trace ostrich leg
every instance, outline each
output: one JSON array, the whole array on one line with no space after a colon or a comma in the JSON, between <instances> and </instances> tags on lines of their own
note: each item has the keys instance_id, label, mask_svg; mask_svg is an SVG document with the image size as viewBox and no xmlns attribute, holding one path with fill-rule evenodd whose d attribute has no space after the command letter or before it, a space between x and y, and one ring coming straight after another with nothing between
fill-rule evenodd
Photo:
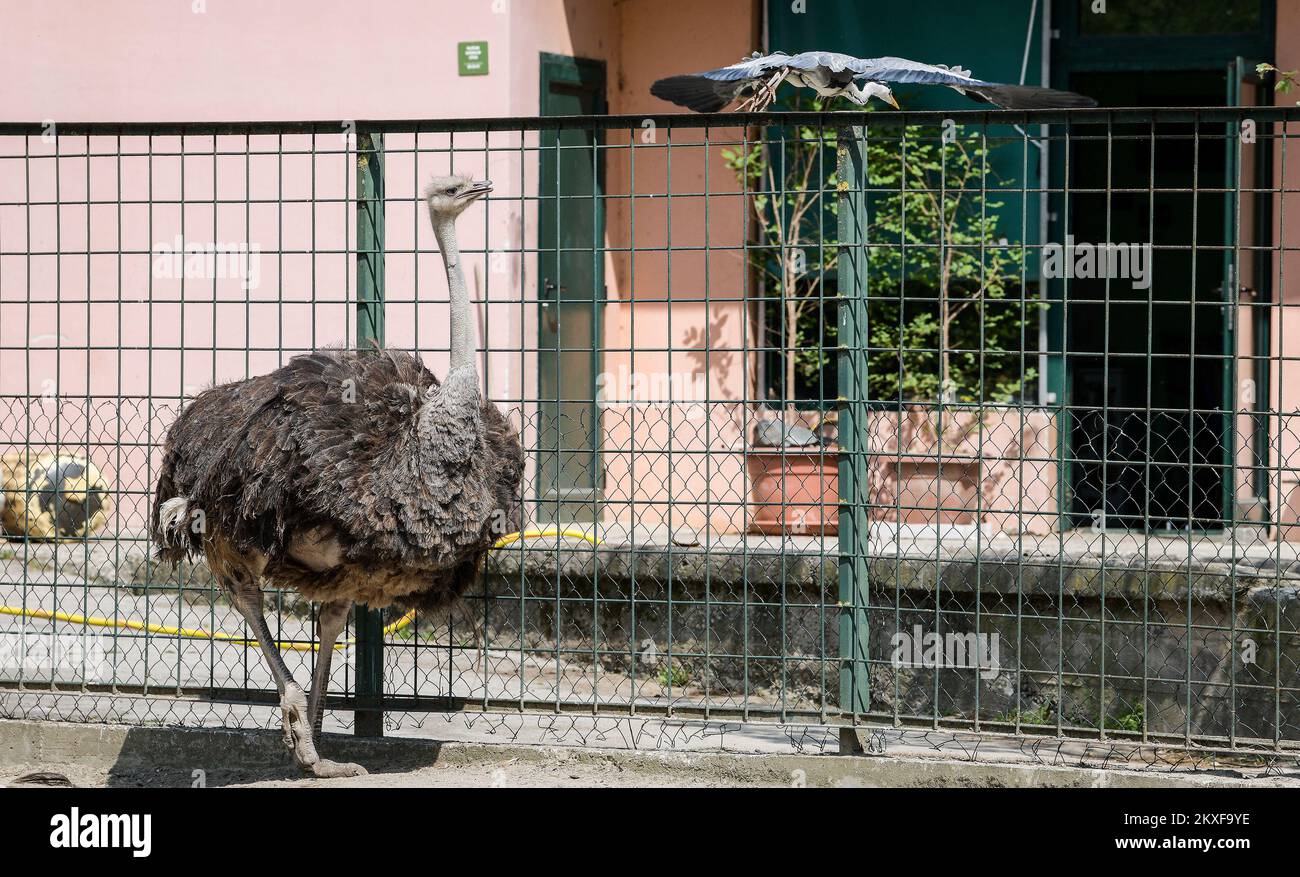
<instances>
[{"instance_id":1,"label":"ostrich leg","mask_svg":"<svg viewBox=\"0 0 1300 877\"><path fill-rule=\"evenodd\" d=\"M307 716L311 724L313 741L320 742L321 734L321 722L325 717L325 694L329 689L329 665L334 656L334 646L347 623L347 612L353 606L345 600L335 600L335 602L322 604L316 618L316 623L320 629L320 651L316 651L316 669L312 671L312 692L307 701ZM366 772L359 764L342 763L322 760L317 764L331 764L331 777L355 777Z\"/></svg>"},{"instance_id":2,"label":"ostrich leg","mask_svg":"<svg viewBox=\"0 0 1300 877\"><path fill-rule=\"evenodd\" d=\"M337 763L320 758L314 746L306 696L286 667L264 617L261 591L257 580L250 576L223 583L232 600L252 630L276 683L280 695L285 744L291 751L299 768L320 777L353 776L365 772L356 765Z\"/></svg>"}]
</instances>

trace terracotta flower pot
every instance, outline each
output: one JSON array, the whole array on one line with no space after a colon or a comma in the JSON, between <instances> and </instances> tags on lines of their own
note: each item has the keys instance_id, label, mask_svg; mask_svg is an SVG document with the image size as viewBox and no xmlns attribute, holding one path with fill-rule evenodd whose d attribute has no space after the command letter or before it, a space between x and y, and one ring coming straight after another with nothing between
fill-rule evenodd
<instances>
[{"instance_id":1,"label":"terracotta flower pot","mask_svg":"<svg viewBox=\"0 0 1300 877\"><path fill-rule=\"evenodd\" d=\"M752 447L746 450L746 463L749 476L752 517L748 527L749 532L771 535L836 535L838 531L838 448L823 449Z\"/></svg>"},{"instance_id":2,"label":"terracotta flower pot","mask_svg":"<svg viewBox=\"0 0 1300 877\"><path fill-rule=\"evenodd\" d=\"M903 523L933 525L940 524L969 524L975 521L980 466L979 461L966 458L944 457L941 461L925 460L892 460L887 462L896 466L899 493L897 499L899 521ZM893 504L894 496L887 500Z\"/></svg>"}]
</instances>

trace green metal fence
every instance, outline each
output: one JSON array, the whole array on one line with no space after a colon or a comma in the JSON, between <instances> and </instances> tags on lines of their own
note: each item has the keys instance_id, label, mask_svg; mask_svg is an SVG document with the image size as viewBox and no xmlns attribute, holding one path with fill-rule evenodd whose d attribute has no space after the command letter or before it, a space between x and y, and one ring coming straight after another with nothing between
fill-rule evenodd
<instances>
[{"instance_id":1,"label":"green metal fence","mask_svg":"<svg viewBox=\"0 0 1300 877\"><path fill-rule=\"evenodd\" d=\"M1150 763L1155 745L1285 755L1300 742L1297 510L1286 275L1295 251L1285 219L1295 193L1285 163L1295 110L1256 109L541 118L436 122L0 125L0 435L9 539L0 555L0 716L275 726L273 687L243 625L200 563L172 571L151 560L144 533L160 442L181 404L205 385L269 371L297 353L332 344L414 348L437 374L446 363L446 286L418 193L429 176L454 170L494 180L495 193L462 217L459 230L478 321L484 390L522 429L530 537L493 552L481 583L448 618L402 620L358 608L333 671L330 726L368 734L458 712L567 722L657 720L705 729L771 722L793 740L818 728L864 729L882 742L996 739L1026 748L1078 738ZM273 630L300 680L312 669L313 609L294 593L269 591ZM992 175L989 156L1019 161L1016 179Z\"/></svg>"}]
</instances>

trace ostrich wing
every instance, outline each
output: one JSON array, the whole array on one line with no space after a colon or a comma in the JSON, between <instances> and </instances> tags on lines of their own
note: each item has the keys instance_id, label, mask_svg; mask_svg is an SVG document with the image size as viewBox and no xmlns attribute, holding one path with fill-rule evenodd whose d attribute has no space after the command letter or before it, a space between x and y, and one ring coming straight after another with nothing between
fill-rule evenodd
<instances>
[{"instance_id":1,"label":"ostrich wing","mask_svg":"<svg viewBox=\"0 0 1300 877\"><path fill-rule=\"evenodd\" d=\"M965 72L938 65L932 65L895 57L883 57L872 59L849 59L845 66L854 72L856 78L870 81L909 84L941 85L950 87L974 99L988 102L1002 108L1013 109L1075 108L1096 106L1096 100L1075 93L1033 86L1009 85L975 79Z\"/></svg>"}]
</instances>

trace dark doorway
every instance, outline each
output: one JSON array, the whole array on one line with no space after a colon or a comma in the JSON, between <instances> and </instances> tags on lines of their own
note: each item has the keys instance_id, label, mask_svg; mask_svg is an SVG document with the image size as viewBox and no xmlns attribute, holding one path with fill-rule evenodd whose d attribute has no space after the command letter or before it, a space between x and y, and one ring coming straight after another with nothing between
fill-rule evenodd
<instances>
[{"instance_id":1,"label":"dark doorway","mask_svg":"<svg viewBox=\"0 0 1300 877\"><path fill-rule=\"evenodd\" d=\"M1064 343L1069 510L1071 525L1162 531L1220 529L1229 510L1225 508L1226 352L1232 349L1223 294L1225 223L1224 172L1227 151L1220 127L1191 123L1073 124L1069 148L1067 224L1050 239L1059 242L1067 231L1077 243L1151 244L1146 283L1126 278L1068 280L1061 335ZM1225 103L1226 73L1222 71L1134 71L1073 74L1070 87L1097 98L1103 106L1216 106Z\"/></svg>"}]
</instances>

